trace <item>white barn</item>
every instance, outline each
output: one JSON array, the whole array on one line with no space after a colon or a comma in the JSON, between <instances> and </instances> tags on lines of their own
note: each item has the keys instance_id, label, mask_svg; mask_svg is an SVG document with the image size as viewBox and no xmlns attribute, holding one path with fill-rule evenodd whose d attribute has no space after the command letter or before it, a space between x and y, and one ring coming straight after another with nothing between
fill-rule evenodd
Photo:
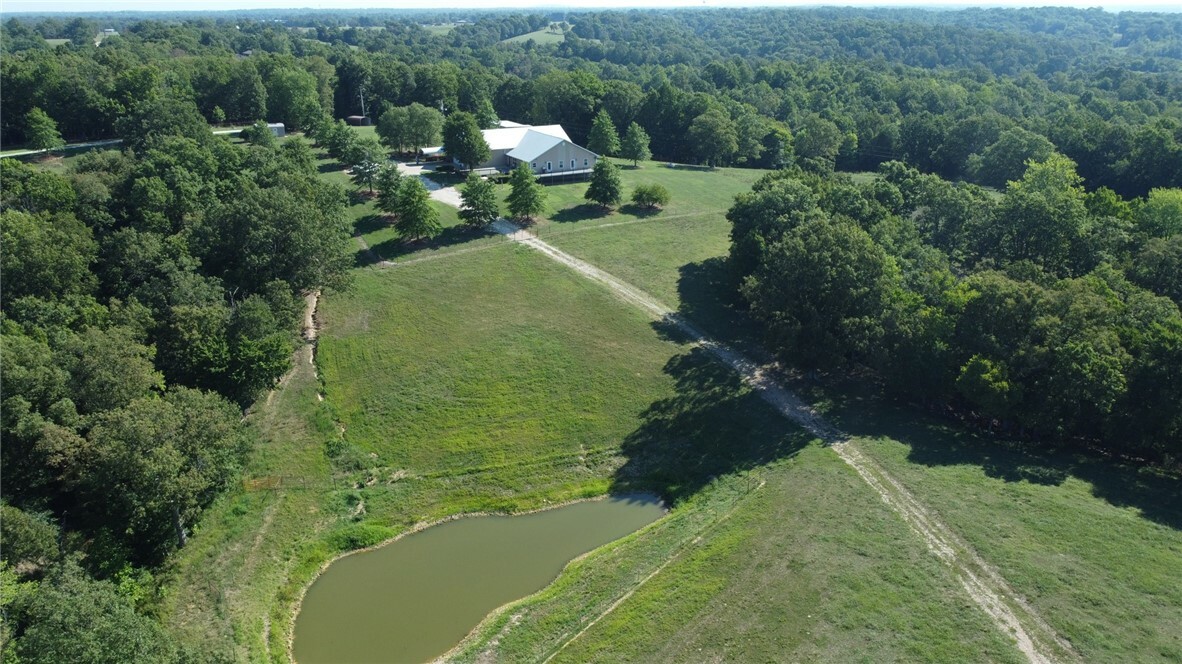
<instances>
[{"instance_id":1,"label":"white barn","mask_svg":"<svg viewBox=\"0 0 1182 664\"><path fill-rule=\"evenodd\" d=\"M483 136L490 149L490 158L474 168L479 172L508 172L522 163L528 163L532 171L541 178L584 175L590 173L598 159L598 155L572 142L560 125L532 126L502 120L498 128L482 130ZM422 150L424 156L442 155L442 147L433 147ZM465 165L454 162L461 167Z\"/></svg>"}]
</instances>

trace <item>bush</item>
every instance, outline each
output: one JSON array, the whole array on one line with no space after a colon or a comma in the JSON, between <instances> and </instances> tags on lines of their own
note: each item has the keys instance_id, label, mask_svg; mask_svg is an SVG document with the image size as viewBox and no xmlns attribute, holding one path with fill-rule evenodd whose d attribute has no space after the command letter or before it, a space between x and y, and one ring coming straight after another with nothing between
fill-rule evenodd
<instances>
[{"instance_id":1,"label":"bush","mask_svg":"<svg viewBox=\"0 0 1182 664\"><path fill-rule=\"evenodd\" d=\"M332 546L339 551L347 551L371 547L391 538L396 534L393 528L371 523L355 523L342 528L330 535L329 540Z\"/></svg>"},{"instance_id":2,"label":"bush","mask_svg":"<svg viewBox=\"0 0 1182 664\"><path fill-rule=\"evenodd\" d=\"M668 204L671 197L669 191L663 186L659 184L637 185L631 196L632 202L636 205L651 209L655 209Z\"/></svg>"}]
</instances>

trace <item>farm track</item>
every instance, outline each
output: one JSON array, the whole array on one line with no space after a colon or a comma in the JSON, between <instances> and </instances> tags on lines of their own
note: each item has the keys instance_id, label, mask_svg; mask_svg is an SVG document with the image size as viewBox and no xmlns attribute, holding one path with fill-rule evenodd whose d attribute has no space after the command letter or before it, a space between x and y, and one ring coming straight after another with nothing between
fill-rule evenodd
<instances>
[{"instance_id":1,"label":"farm track","mask_svg":"<svg viewBox=\"0 0 1182 664\"><path fill-rule=\"evenodd\" d=\"M1015 593L1000 573L887 471L865 455L855 441L828 422L810 406L780 383L774 364L756 362L734 349L707 336L671 308L634 286L541 240L503 218L494 224L495 230L605 286L626 302L643 310L656 319L675 327L690 337L694 344L711 353L717 360L730 367L767 402L783 415L821 440L861 477L904 521L934 555L950 568L968 595L999 629L1013 638L1016 646L1032 664L1080 660L1073 648L1034 609Z\"/></svg>"}]
</instances>

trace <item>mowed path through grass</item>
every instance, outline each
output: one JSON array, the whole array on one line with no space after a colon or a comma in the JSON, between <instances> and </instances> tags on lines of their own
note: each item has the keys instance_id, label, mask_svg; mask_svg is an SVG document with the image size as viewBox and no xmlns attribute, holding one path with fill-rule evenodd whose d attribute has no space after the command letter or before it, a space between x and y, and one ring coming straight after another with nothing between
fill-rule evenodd
<instances>
[{"instance_id":1,"label":"mowed path through grass","mask_svg":"<svg viewBox=\"0 0 1182 664\"><path fill-rule=\"evenodd\" d=\"M678 502L668 519L576 562L553 586L492 618L457 655L465 661L488 648L502 661L544 660L599 615L602 619L558 653L557 660L652 661L783 659L878 661L1014 660L1020 655L967 598L954 579L855 473L768 407L728 370L655 330L644 314L617 300L603 287L502 238L473 241L460 237L449 247L397 246L400 258L441 257L390 268L360 268L353 292L324 296L319 359L327 401L317 402L315 376L294 380L250 417L264 439L250 477L291 476L307 485L231 493L214 505L176 566L167 621L194 641L219 632L236 642L238 659L285 661L285 637L298 592L325 559L358 543L357 530L374 526L383 538L424 522L467 511L528 509L611 490L657 489ZM936 448L954 436L936 433L926 448L903 429L886 427L872 411L858 427L842 413L861 412L862 401L843 402L832 390L811 395L842 425L860 436L890 436L865 448L980 551L1089 659L1169 660L1175 656L1176 596L1156 584L1177 575L1177 528L1143 518L1135 507L1117 509L1076 479L1027 491L1025 479L998 478L977 455L949 464L940 482L907 450ZM714 335L742 322L722 301L716 259L727 250L725 207L761 173L679 172L653 164L625 174L625 187L668 169L688 206L649 217L620 213L596 217L580 206L583 184L551 186L553 217L538 224L541 237L681 308ZM1122 547L1098 540L1110 528L1138 544L1131 550L1151 557L1149 572L1113 573ZM982 542L1000 529L1012 529L1014 541ZM1160 601L1133 630L1132 612ZM1072 573L1089 580L1068 588ZM1102 515L1090 529L1078 520ZM363 220L366 204L351 208Z\"/></svg>"},{"instance_id":2,"label":"mowed path through grass","mask_svg":"<svg viewBox=\"0 0 1182 664\"><path fill-rule=\"evenodd\" d=\"M1108 462L1063 456L1041 457L987 436L974 436L949 423L935 423L909 409L885 408L871 388L837 386L811 390L808 396L840 426L857 435L861 449L890 472L1001 572L1017 592L1088 660L1178 661L1182 656L1182 562L1182 488L1177 479L1133 471ZM631 283L673 306L710 334L742 346L754 343L747 319L734 307L723 260L729 245L729 224L721 216L603 228L593 232L542 237L548 242ZM709 174L703 174L699 189L708 189Z\"/></svg>"},{"instance_id":3,"label":"mowed path through grass","mask_svg":"<svg viewBox=\"0 0 1182 664\"><path fill-rule=\"evenodd\" d=\"M759 552L749 565L773 551L758 619L765 643L743 645L745 637L716 642L718 652L770 652L777 644L796 643L801 652L843 653L865 638L901 660L983 652L1000 661L1014 661L1015 651L966 600L950 573L923 554L923 547L860 480L707 355L662 337L642 312L618 301L607 291L526 248L511 246L395 268L360 271L354 292L325 301L319 358L329 402L361 456L371 458L377 483L361 491L371 519L399 521L404 513L517 508L615 490L656 489L678 501L670 524L635 536L636 548L590 558L576 567L591 577L564 578L556 588L578 588L592 596L564 597L552 608L568 620L585 621L674 555L676 563L653 579L688 591L695 581L707 588L725 587L724 577L736 551ZM820 459L825 471L767 475L772 497L744 513L783 525L783 536L770 537L741 519L719 521L728 496L716 483L740 470L800 455L806 459L790 468L810 468ZM686 536L714 543L709 550L725 555L699 571L679 568ZM537 648L553 647L563 636L548 622L511 629ZM419 505L400 488L425 476L448 483ZM665 620L672 629L647 633L675 644L686 607L677 603ZM634 661L652 661L636 643L616 653ZM811 490L825 511L790 495ZM833 635L830 644L818 647L809 632ZM717 623L719 634L735 616L724 613ZM684 598L708 602L713 596L698 592ZM405 479L390 484L393 472Z\"/></svg>"}]
</instances>

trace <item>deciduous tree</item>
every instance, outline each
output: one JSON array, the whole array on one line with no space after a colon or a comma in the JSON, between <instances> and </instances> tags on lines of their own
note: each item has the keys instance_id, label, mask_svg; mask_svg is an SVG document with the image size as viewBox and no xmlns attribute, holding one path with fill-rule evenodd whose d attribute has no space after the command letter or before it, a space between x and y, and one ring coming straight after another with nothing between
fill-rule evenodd
<instances>
[{"instance_id":1,"label":"deciduous tree","mask_svg":"<svg viewBox=\"0 0 1182 664\"><path fill-rule=\"evenodd\" d=\"M639 161L648 160L652 156L649 148L650 138L641 126L633 122L627 129L621 145L621 156L625 159L632 161L634 166L638 166Z\"/></svg>"},{"instance_id":2,"label":"deciduous tree","mask_svg":"<svg viewBox=\"0 0 1182 664\"><path fill-rule=\"evenodd\" d=\"M474 173L469 173L461 193L463 204L459 214L464 223L475 228L485 228L492 224L499 216L499 203L496 193L496 188L494 184Z\"/></svg>"},{"instance_id":3,"label":"deciduous tree","mask_svg":"<svg viewBox=\"0 0 1182 664\"><path fill-rule=\"evenodd\" d=\"M276 146L277 140L274 133L265 121L259 120L254 123L240 132L240 137L245 141L250 144L263 147L272 148Z\"/></svg>"},{"instance_id":4,"label":"deciduous tree","mask_svg":"<svg viewBox=\"0 0 1182 664\"><path fill-rule=\"evenodd\" d=\"M443 128L443 148L447 155L455 159L460 163L471 169L488 159L491 153L478 124L471 114L464 112L455 112L445 120Z\"/></svg>"},{"instance_id":5,"label":"deciduous tree","mask_svg":"<svg viewBox=\"0 0 1182 664\"><path fill-rule=\"evenodd\" d=\"M398 196L398 230L402 236L412 241L434 238L442 231L438 213L430 204L429 192L419 179L407 178L400 186Z\"/></svg>"},{"instance_id":6,"label":"deciduous tree","mask_svg":"<svg viewBox=\"0 0 1182 664\"><path fill-rule=\"evenodd\" d=\"M688 137L692 144L694 152L702 163L713 166L728 162L738 149L738 133L734 121L723 111L715 107L697 116L690 125Z\"/></svg>"},{"instance_id":7,"label":"deciduous tree","mask_svg":"<svg viewBox=\"0 0 1182 664\"><path fill-rule=\"evenodd\" d=\"M398 215L398 197L400 188L403 182L403 178L396 164L388 163L380 168L374 183L378 193L377 204L378 209L390 215Z\"/></svg>"},{"instance_id":8,"label":"deciduous tree","mask_svg":"<svg viewBox=\"0 0 1182 664\"><path fill-rule=\"evenodd\" d=\"M443 114L437 109L419 104L415 102L408 107L408 124L407 146L416 152L420 149L429 146L438 145L441 141L441 134L444 123Z\"/></svg>"},{"instance_id":9,"label":"deciduous tree","mask_svg":"<svg viewBox=\"0 0 1182 664\"><path fill-rule=\"evenodd\" d=\"M765 259L753 275L747 278L742 289L756 316L765 323L770 341L782 356L797 365L812 368L835 366L867 358L883 336L882 318L901 279L895 263L862 229L852 223L819 218L792 228L782 239L768 248Z\"/></svg>"},{"instance_id":10,"label":"deciduous tree","mask_svg":"<svg viewBox=\"0 0 1182 664\"><path fill-rule=\"evenodd\" d=\"M48 152L66 144L58 130L56 122L40 108L34 108L28 112L25 118L27 144L29 148Z\"/></svg>"}]
</instances>

